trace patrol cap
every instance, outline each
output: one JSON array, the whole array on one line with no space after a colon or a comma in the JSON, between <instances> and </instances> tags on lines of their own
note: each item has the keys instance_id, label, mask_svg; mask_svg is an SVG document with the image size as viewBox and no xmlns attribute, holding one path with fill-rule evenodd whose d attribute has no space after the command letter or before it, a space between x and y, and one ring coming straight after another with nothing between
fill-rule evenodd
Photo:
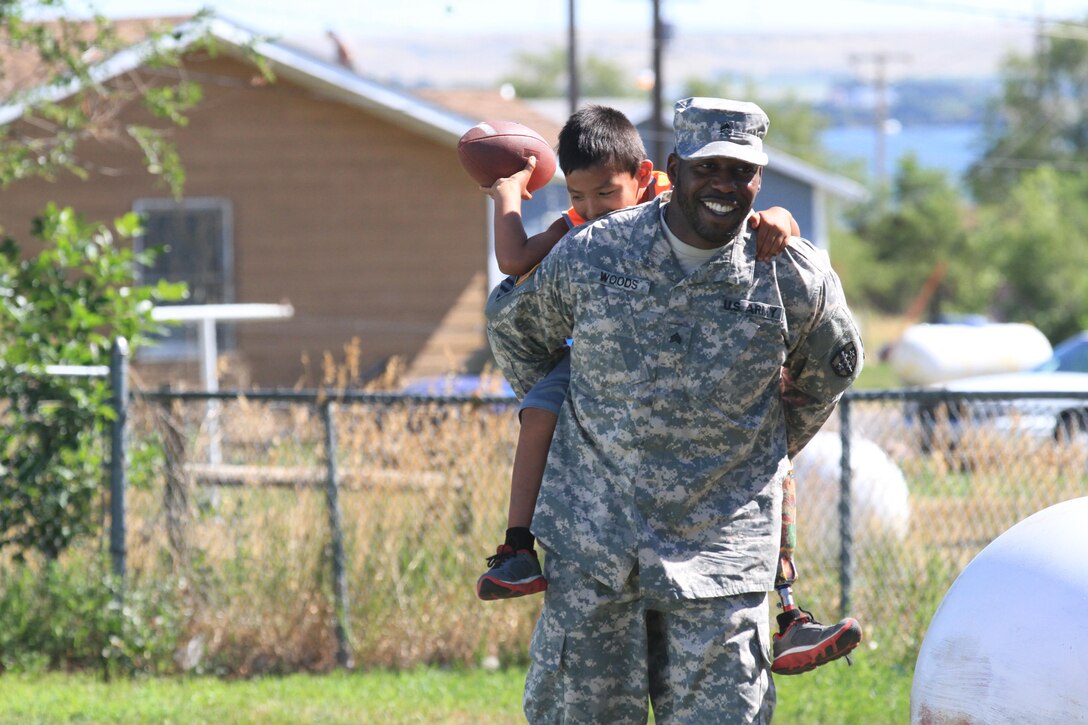
<instances>
[{"instance_id":1,"label":"patrol cap","mask_svg":"<svg viewBox=\"0 0 1088 725\"><path fill-rule=\"evenodd\" d=\"M734 158L764 167L769 160L763 149L763 139L769 127L769 119L763 110L755 103L717 98L692 97L678 101L675 106L674 125L676 153L684 159L720 156Z\"/></svg>"}]
</instances>

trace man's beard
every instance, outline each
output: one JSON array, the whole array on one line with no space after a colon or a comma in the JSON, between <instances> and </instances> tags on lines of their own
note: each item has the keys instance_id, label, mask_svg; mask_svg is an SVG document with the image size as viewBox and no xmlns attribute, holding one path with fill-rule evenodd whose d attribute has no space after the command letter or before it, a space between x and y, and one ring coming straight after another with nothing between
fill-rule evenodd
<instances>
[{"instance_id":1,"label":"man's beard","mask_svg":"<svg viewBox=\"0 0 1088 725\"><path fill-rule=\"evenodd\" d=\"M734 239L742 228L750 211L750 207L744 210L743 214L735 224L728 226L707 222L703 216L704 208L700 201L685 193L684 184L681 178L677 178L673 184L671 203L676 203L678 208L693 231L705 242L715 247L724 246Z\"/></svg>"}]
</instances>

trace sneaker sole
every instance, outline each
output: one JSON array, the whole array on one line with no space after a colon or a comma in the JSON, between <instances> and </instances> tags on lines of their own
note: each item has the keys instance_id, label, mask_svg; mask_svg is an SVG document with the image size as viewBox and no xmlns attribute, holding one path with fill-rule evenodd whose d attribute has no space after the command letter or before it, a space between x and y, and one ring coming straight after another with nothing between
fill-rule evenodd
<instances>
[{"instance_id":1,"label":"sneaker sole","mask_svg":"<svg viewBox=\"0 0 1088 725\"><path fill-rule=\"evenodd\" d=\"M547 580L542 577L537 577L524 582L512 583L492 578L485 575L478 580L477 587L477 594L480 599L487 601L514 598L542 592L547 589Z\"/></svg>"},{"instance_id":2,"label":"sneaker sole","mask_svg":"<svg viewBox=\"0 0 1088 725\"><path fill-rule=\"evenodd\" d=\"M794 675L810 671L822 665L840 658L846 655L858 646L862 637L860 625L856 621L851 625L843 628L837 635L821 645L799 652L783 655L775 659L771 668L773 673L783 675Z\"/></svg>"}]
</instances>

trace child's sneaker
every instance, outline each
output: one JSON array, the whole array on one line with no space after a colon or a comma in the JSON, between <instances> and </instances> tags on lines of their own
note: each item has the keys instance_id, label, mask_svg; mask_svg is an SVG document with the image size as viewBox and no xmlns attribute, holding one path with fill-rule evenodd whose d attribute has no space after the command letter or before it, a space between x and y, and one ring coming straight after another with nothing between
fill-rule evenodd
<instances>
[{"instance_id":1,"label":"child's sneaker","mask_svg":"<svg viewBox=\"0 0 1088 725\"><path fill-rule=\"evenodd\" d=\"M854 618L846 618L834 625L825 626L815 621L809 612L794 608L776 615L780 631L773 636L773 657L772 672L785 675L800 674L846 655L860 643L862 635L861 625Z\"/></svg>"},{"instance_id":2,"label":"child's sneaker","mask_svg":"<svg viewBox=\"0 0 1088 725\"><path fill-rule=\"evenodd\" d=\"M485 600L494 600L518 597L543 591L547 588L547 582L543 575L535 550L529 549L514 550L511 546L505 544L498 546L497 553L487 559L489 570L478 578L477 585L478 598Z\"/></svg>"}]
</instances>

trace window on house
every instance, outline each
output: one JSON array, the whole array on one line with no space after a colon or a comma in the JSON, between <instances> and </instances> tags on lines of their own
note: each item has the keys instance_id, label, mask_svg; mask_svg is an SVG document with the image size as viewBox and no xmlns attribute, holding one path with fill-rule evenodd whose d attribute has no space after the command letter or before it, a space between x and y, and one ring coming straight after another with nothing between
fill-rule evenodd
<instances>
[{"instance_id":1,"label":"window on house","mask_svg":"<svg viewBox=\"0 0 1088 725\"><path fill-rule=\"evenodd\" d=\"M189 296L181 305L234 303L232 211L228 200L219 198L193 198L178 201L171 199L139 199L133 208L144 217L144 234L135 241L138 251L156 246L163 249L152 266L139 268L138 274L141 284L154 284L163 279L173 282L184 281L188 284ZM140 358L154 360L195 360L199 354L198 329L196 325L183 323L172 327L159 339L158 344L140 349ZM228 323L217 323L217 344L220 351L232 350L234 345L233 327Z\"/></svg>"}]
</instances>

